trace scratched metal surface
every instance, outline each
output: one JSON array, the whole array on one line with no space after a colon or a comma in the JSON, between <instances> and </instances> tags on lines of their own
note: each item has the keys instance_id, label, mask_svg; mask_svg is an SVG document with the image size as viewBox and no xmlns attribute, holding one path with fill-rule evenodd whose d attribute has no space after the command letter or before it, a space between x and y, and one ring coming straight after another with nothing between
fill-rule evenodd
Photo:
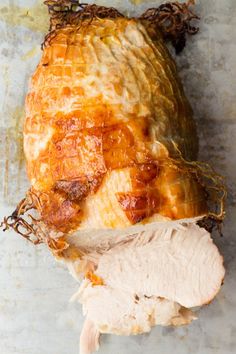
<instances>
[{"instance_id":1,"label":"scratched metal surface","mask_svg":"<svg viewBox=\"0 0 236 354\"><path fill-rule=\"evenodd\" d=\"M201 159L209 161L221 173L226 176L229 192L226 221L223 240L216 236L216 241L225 257L227 275L221 292L212 304L200 310L199 319L189 326L176 329L156 327L150 334L129 338L110 336L103 336L100 354L139 354L143 353L180 354L223 354L236 353L236 275L236 240L235 236L236 220L236 55L235 29L236 25L236 0L202 0L197 2L197 9L202 18L200 35L191 39L182 55L177 58L178 66L198 123L201 144L200 155ZM35 248L12 233L0 233L0 354L78 354L78 340L83 321L80 306L68 302L69 298L77 290L77 285L61 264L56 264L44 247ZM0 116L0 201L0 218L9 213L24 194L27 188L27 181L24 170L24 160L22 148L22 128L23 106L28 80L38 62L40 55L40 44L48 27L46 10L41 1L31 0L0 0ZM131 14L141 13L144 9L162 1L115 1L99 1L99 3L111 4Z\"/></svg>"}]
</instances>

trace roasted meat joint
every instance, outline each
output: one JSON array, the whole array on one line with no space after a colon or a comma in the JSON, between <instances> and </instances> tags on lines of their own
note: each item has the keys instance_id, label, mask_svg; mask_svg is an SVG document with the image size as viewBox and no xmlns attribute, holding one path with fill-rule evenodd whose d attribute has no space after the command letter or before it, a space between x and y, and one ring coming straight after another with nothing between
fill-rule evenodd
<instances>
[{"instance_id":1,"label":"roasted meat joint","mask_svg":"<svg viewBox=\"0 0 236 354\"><path fill-rule=\"evenodd\" d=\"M12 228L34 244L45 243L56 258L64 262L81 286L73 299L82 303L85 319L80 342L80 354L88 354L98 349L100 333L110 333L121 335L129 335L149 332L154 325L175 326L187 324L196 319L198 314L192 308L210 303L220 290L225 274L223 259L213 241L211 234L213 228L220 225L224 217L225 188L222 178L207 164L197 160L198 142L196 127L191 109L178 76L176 65L167 47L173 45L177 54L184 48L188 36L198 32L195 22L199 20L191 8L192 3L168 3L148 10L137 18L129 18L113 8L81 4L77 1L59 1L47 1L50 17L50 30L42 46L42 57L31 79L26 100L26 111L24 129L24 148L28 175L31 187L12 215L4 219L2 226L5 230Z\"/></svg>"}]
</instances>

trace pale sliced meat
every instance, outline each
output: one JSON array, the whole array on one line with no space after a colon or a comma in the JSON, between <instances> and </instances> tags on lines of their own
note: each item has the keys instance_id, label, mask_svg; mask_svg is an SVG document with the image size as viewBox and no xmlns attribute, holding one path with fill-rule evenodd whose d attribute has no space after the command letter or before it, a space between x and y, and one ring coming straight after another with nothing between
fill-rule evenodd
<instances>
[{"instance_id":1,"label":"pale sliced meat","mask_svg":"<svg viewBox=\"0 0 236 354\"><path fill-rule=\"evenodd\" d=\"M221 257L217 248L214 244L209 233L205 229L193 224L179 230L163 230L144 232L139 235L130 243L113 248L102 256L99 261L96 274L101 277L106 285L114 289L117 288L126 292L132 292L149 296L159 296L177 302L183 306L188 307L200 306L209 303L214 297L220 289L225 272L223 265L223 258Z\"/></svg>"},{"instance_id":2,"label":"pale sliced meat","mask_svg":"<svg viewBox=\"0 0 236 354\"><path fill-rule=\"evenodd\" d=\"M221 286L225 272L223 265L223 259L213 242L209 233L204 229L194 224L190 224L176 229L165 228L154 231L147 231L136 235L133 239L124 241L104 253L94 258L97 262L95 274L104 280L104 286L94 286L88 279L84 280L77 295L78 300L83 304L84 314L90 318L101 333L113 333L126 335L147 332L155 325L177 325L189 323L194 317L191 312L185 309L203 305L208 303L215 297Z\"/></svg>"},{"instance_id":3,"label":"pale sliced meat","mask_svg":"<svg viewBox=\"0 0 236 354\"><path fill-rule=\"evenodd\" d=\"M158 325L168 326L169 325L182 325L190 323L194 319L196 318L190 310L184 309L178 304L172 301L160 298L154 296L150 297L144 296L139 297L138 295L131 293L127 293L118 289L114 289L104 286L93 287L91 283L86 279L76 297L83 303L84 313L91 317L93 322L100 333L111 333L119 335L131 335L149 332L153 326ZM87 340L88 342L90 340L91 334L89 334Z\"/></svg>"},{"instance_id":4,"label":"pale sliced meat","mask_svg":"<svg viewBox=\"0 0 236 354\"><path fill-rule=\"evenodd\" d=\"M70 259L69 255L66 262L76 279L78 276L78 268L82 271L81 263L87 259L91 260L97 264L99 258L103 254L110 250L128 243L132 242L134 239L140 243L141 242L147 243L147 239L150 232L161 232L169 230L171 232L181 230L187 226L185 225L196 224L202 217L198 217L186 219L182 219L173 221L166 217L157 214L150 219L150 223L146 224L139 223L135 225L124 228L110 229L98 229L78 230L70 234L66 235L66 242L74 249L78 249L80 253L84 255L82 261L78 259L77 263L73 258L70 263ZM72 269L75 268L75 271Z\"/></svg>"},{"instance_id":5,"label":"pale sliced meat","mask_svg":"<svg viewBox=\"0 0 236 354\"><path fill-rule=\"evenodd\" d=\"M99 338L100 334L93 322L87 318L85 321L81 334L80 339L80 354L89 354L99 349Z\"/></svg>"}]
</instances>

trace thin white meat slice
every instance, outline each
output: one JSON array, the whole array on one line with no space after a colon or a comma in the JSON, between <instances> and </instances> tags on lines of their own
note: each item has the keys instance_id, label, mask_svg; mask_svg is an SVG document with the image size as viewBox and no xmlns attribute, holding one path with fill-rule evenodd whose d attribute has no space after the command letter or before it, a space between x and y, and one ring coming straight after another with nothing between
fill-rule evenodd
<instances>
[{"instance_id":1,"label":"thin white meat slice","mask_svg":"<svg viewBox=\"0 0 236 354\"><path fill-rule=\"evenodd\" d=\"M89 354L94 352L98 350L99 348L99 340L100 334L93 322L88 318L87 318L84 323L80 338L80 354Z\"/></svg>"},{"instance_id":2,"label":"thin white meat slice","mask_svg":"<svg viewBox=\"0 0 236 354\"><path fill-rule=\"evenodd\" d=\"M119 335L132 335L142 333L149 332L153 326L158 325L168 326L169 325L182 325L190 323L193 319L197 319L190 310L182 308L180 305L171 301L153 296L151 297L143 296L139 297L138 295L127 293L118 289L114 289L104 286L99 286L95 287L86 279L76 296L79 301L83 303L84 314L89 317L92 316L92 319L96 327L100 333L111 333Z\"/></svg>"},{"instance_id":3,"label":"thin white meat slice","mask_svg":"<svg viewBox=\"0 0 236 354\"><path fill-rule=\"evenodd\" d=\"M71 274L76 280L82 280L84 274L88 270L90 270L93 265L96 267L101 256L110 250L115 249L119 246L124 246L134 241L134 243L147 243L150 232L160 233L161 232L172 232L185 229L186 225L195 224L201 219L198 217L196 218L184 219L173 221L163 217L163 221L155 222L145 225L138 224L131 227L126 228L99 230L96 229L87 231L77 231L66 236L66 241L73 249L78 250L82 258L75 260L68 257L66 259L66 263Z\"/></svg>"},{"instance_id":4,"label":"thin white meat slice","mask_svg":"<svg viewBox=\"0 0 236 354\"><path fill-rule=\"evenodd\" d=\"M210 235L205 229L193 224L189 224L177 230L165 229L154 231L149 231L138 234L130 241L117 245L97 258L97 267L95 274L103 279L104 285L94 286L88 279L84 280L77 295L79 301L83 304L84 314L90 318L101 333L113 333L126 335L140 333L149 331L151 327L158 324L163 325L175 325L189 323L194 317L191 312L185 309L206 304L212 300L220 289L225 273L223 265L223 259L213 242Z\"/></svg>"},{"instance_id":5,"label":"thin white meat slice","mask_svg":"<svg viewBox=\"0 0 236 354\"><path fill-rule=\"evenodd\" d=\"M177 302L181 305L188 308L203 305L208 303L215 297L221 286L225 272L223 265L223 259L213 242L210 235L205 229L193 224L178 230L159 230L155 232L144 232L134 238L133 242L115 247L104 254L99 260L96 274L103 279L105 284L112 289L119 289L126 292L149 296L155 296L162 297Z\"/></svg>"}]
</instances>

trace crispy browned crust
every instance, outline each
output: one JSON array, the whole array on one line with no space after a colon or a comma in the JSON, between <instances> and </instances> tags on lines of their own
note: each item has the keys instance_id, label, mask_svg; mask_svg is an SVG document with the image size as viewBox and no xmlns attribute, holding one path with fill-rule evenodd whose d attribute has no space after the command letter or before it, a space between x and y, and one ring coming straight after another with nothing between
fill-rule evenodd
<instances>
[{"instance_id":1,"label":"crispy browned crust","mask_svg":"<svg viewBox=\"0 0 236 354\"><path fill-rule=\"evenodd\" d=\"M165 185L163 181L159 180L160 189L153 187L158 171L162 170L161 166L158 167L154 164L139 167L134 169L134 175L133 184L135 188L141 187L141 192L123 193L118 194L117 197L121 207L125 212L130 221L134 224L140 221L156 212L174 219L198 216L199 211L205 211L208 215L198 222L200 226L205 228L211 233L215 227L222 236L222 231L221 227L225 214L225 210L226 190L223 178L217 174L209 165L197 162L187 162L180 159L174 161L170 160L164 161L162 165L169 168L164 172L163 177L167 186L171 183L171 179L175 177L176 173L181 173L182 179L185 176L190 179L192 186L194 182L196 188L192 187L196 194L191 196L195 199L196 203L190 203L187 207L189 215L186 214L186 205L181 204L182 195L179 195L180 200L175 199L172 203L165 194ZM68 247L63 235L57 234L55 239L50 237L47 229L42 221L46 223L50 228L66 232L70 232L73 228L77 226L78 218L78 209L71 215L68 211L68 206L63 203L58 203L53 200L53 195L49 198L47 194L45 200L45 195L39 194L32 189L27 194L26 198L21 201L16 209L11 216L5 218L1 225L5 231L11 228L26 239L35 244L46 243L51 250L57 255L64 254ZM35 209L37 214L42 216L37 218L30 213Z\"/></svg>"},{"instance_id":2,"label":"crispy browned crust","mask_svg":"<svg viewBox=\"0 0 236 354\"><path fill-rule=\"evenodd\" d=\"M4 220L3 225L6 229L10 227L26 238L35 243L47 242L50 248L59 251L66 249L67 245L62 237L56 240L46 236L42 223L50 229L65 234L78 229L83 218L84 203L88 197L96 194L107 176L114 170L129 169L132 187L129 192L117 192L116 197L120 207L132 225L156 214L164 216L174 220L204 215L220 221L224 218L225 189L223 181L209 166L198 162L186 161L196 157L196 132L190 108L177 78L174 65L162 43L158 42L160 52L164 54L167 64L159 63L167 72L168 81L173 80L177 94L173 103L177 106L177 120L172 123L177 125L177 142L184 140L183 144L170 143L165 149L169 151L158 159L153 156L150 146L150 118L143 116L139 117L133 113L123 121L117 118L111 105L103 102L102 95L94 98L86 99L84 103L72 112L56 110L48 113L48 102L57 102L58 97L62 103L72 97L79 99L84 98L84 89L77 83L72 87L65 78L73 78L73 64L81 75L85 72L77 63L79 43L75 42L73 25L84 20L85 26L90 26L90 19L109 17L121 22L122 29L128 19L121 19L122 15L113 9L87 5L79 5L71 1L47 1L52 17L51 27L52 31L45 43L46 46L42 60L32 79L33 90L27 96L28 115L25 125L25 135L30 134L36 135L45 127L53 130L53 135L37 158L28 160L28 174L30 179L37 181L37 188L31 188L27 196L12 215ZM151 21L154 26L159 21L164 26L174 10L178 19L167 31L173 34L175 26L182 33L195 31L186 24L195 16L187 12L189 4L184 6L167 4L156 12L152 9L141 17L141 21ZM49 77L60 81L60 85L43 86ZM69 65L57 65L52 61L56 58L69 60ZM29 212L35 208L40 216L38 221ZM42 165L49 168L48 172L42 172ZM72 9L71 4L79 6L79 10ZM164 109L170 108L163 99ZM191 138L191 142L185 145L185 139ZM22 216L28 215L27 220ZM117 90L123 89L117 86Z\"/></svg>"}]
</instances>

